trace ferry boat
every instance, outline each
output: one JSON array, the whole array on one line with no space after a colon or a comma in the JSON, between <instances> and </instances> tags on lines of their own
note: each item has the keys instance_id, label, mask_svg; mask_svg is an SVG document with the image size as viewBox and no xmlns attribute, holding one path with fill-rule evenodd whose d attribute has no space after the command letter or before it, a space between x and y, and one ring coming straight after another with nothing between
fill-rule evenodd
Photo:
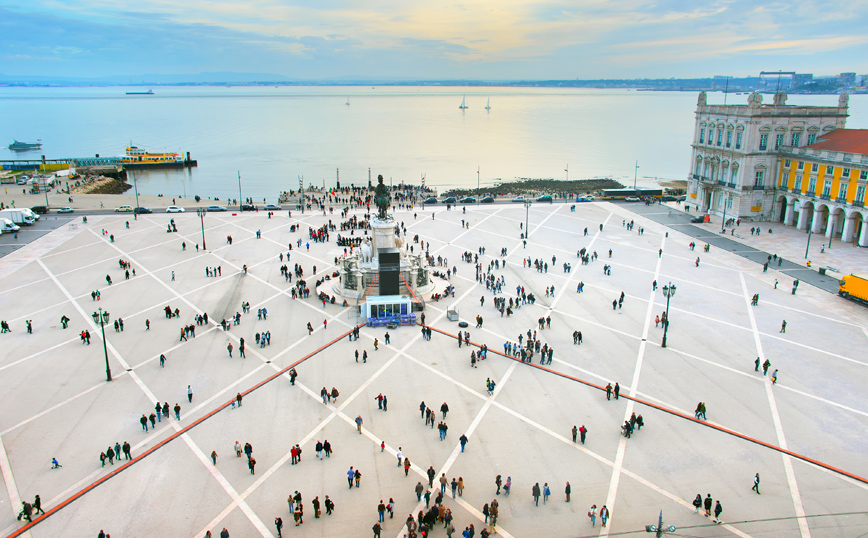
<instances>
[{"instance_id":1,"label":"ferry boat","mask_svg":"<svg viewBox=\"0 0 868 538\"><path fill-rule=\"evenodd\" d=\"M178 153L153 153L138 147L132 145L126 148L125 155L120 158L120 164L128 168L148 168L171 167L180 167L197 166L197 161L191 160L188 152L186 158Z\"/></svg>"},{"instance_id":2,"label":"ferry boat","mask_svg":"<svg viewBox=\"0 0 868 538\"><path fill-rule=\"evenodd\" d=\"M154 95L154 93L151 88L147 91L132 91L126 92L126 95Z\"/></svg>"}]
</instances>

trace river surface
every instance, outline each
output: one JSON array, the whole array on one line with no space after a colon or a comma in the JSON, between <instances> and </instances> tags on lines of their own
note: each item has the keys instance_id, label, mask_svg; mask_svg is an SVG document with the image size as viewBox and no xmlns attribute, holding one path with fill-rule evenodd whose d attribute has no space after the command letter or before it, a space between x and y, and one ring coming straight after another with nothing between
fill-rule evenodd
<instances>
[{"instance_id":1,"label":"river surface","mask_svg":"<svg viewBox=\"0 0 868 538\"><path fill-rule=\"evenodd\" d=\"M387 181L420 183L439 188L488 186L518 178L580 179L609 177L631 186L635 175L639 186L655 186L659 181L688 177L697 92L653 92L574 88L343 87L154 87L154 95L125 96L130 87L0 88L0 160L19 158L57 158L122 155L129 143L154 151L190 152L199 167L188 170L136 171L136 185L141 195L237 197L240 173L242 196L272 202L282 190L297 189L301 176L306 185L334 187L339 173L341 185L367 184L369 170L374 178L381 173ZM848 128L868 128L868 95L851 96ZM788 104L836 106L837 95L807 96L791 95ZM29 142L42 139L42 151L15 153L5 148L14 139ZM746 102L748 95L727 95L729 104ZM723 103L723 93L710 93L709 103ZM463 98L469 108L459 110Z\"/></svg>"}]
</instances>

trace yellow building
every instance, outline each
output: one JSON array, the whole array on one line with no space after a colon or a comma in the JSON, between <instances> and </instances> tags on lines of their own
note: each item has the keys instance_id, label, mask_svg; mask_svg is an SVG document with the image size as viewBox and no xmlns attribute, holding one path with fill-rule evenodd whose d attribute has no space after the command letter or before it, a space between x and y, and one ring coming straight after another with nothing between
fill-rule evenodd
<instances>
[{"instance_id":1,"label":"yellow building","mask_svg":"<svg viewBox=\"0 0 868 538\"><path fill-rule=\"evenodd\" d=\"M868 184L868 129L837 129L819 136L813 144L801 147L784 146L778 150L779 155L775 217L788 225L796 225L798 229L821 233L830 238L835 237L845 242L854 242L863 247L868 246L868 212L865 207Z\"/></svg>"}]
</instances>

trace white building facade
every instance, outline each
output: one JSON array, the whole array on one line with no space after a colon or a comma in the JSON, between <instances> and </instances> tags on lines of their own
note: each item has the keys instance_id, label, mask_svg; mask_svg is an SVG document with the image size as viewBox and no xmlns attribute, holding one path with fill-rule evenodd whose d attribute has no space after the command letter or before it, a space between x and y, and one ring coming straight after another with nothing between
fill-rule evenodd
<instances>
[{"instance_id":1,"label":"white building facade","mask_svg":"<svg viewBox=\"0 0 868 538\"><path fill-rule=\"evenodd\" d=\"M838 106L786 106L787 95L782 91L775 94L772 104L764 105L762 93L754 92L748 96L746 105L708 105L706 92L701 92L698 98L686 203L693 209L726 218L739 218L745 220L770 220L775 206L775 190L778 177L779 152L786 146L788 150L812 144L823 134L845 126L848 115L848 99L846 95L839 96Z\"/></svg>"}]
</instances>

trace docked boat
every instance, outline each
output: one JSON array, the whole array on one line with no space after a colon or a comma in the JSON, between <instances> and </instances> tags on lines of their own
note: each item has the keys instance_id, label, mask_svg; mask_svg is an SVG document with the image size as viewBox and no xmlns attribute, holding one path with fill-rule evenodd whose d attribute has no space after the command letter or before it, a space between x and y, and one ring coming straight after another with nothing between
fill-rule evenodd
<instances>
[{"instance_id":1,"label":"docked boat","mask_svg":"<svg viewBox=\"0 0 868 538\"><path fill-rule=\"evenodd\" d=\"M41 149L42 144L39 140L35 143L31 143L21 142L13 139L13 143L8 146L8 149L15 151L25 151L36 150Z\"/></svg>"},{"instance_id":2,"label":"docked boat","mask_svg":"<svg viewBox=\"0 0 868 538\"><path fill-rule=\"evenodd\" d=\"M135 91L126 92L126 95L153 95L154 93L151 88L148 91L144 92L133 92Z\"/></svg>"},{"instance_id":3,"label":"docked boat","mask_svg":"<svg viewBox=\"0 0 868 538\"><path fill-rule=\"evenodd\" d=\"M188 151L186 158L178 153L154 153L132 145L126 148L125 155L120 158L120 164L125 167L130 168L144 168L179 167L197 166L197 161L191 159Z\"/></svg>"}]
</instances>

